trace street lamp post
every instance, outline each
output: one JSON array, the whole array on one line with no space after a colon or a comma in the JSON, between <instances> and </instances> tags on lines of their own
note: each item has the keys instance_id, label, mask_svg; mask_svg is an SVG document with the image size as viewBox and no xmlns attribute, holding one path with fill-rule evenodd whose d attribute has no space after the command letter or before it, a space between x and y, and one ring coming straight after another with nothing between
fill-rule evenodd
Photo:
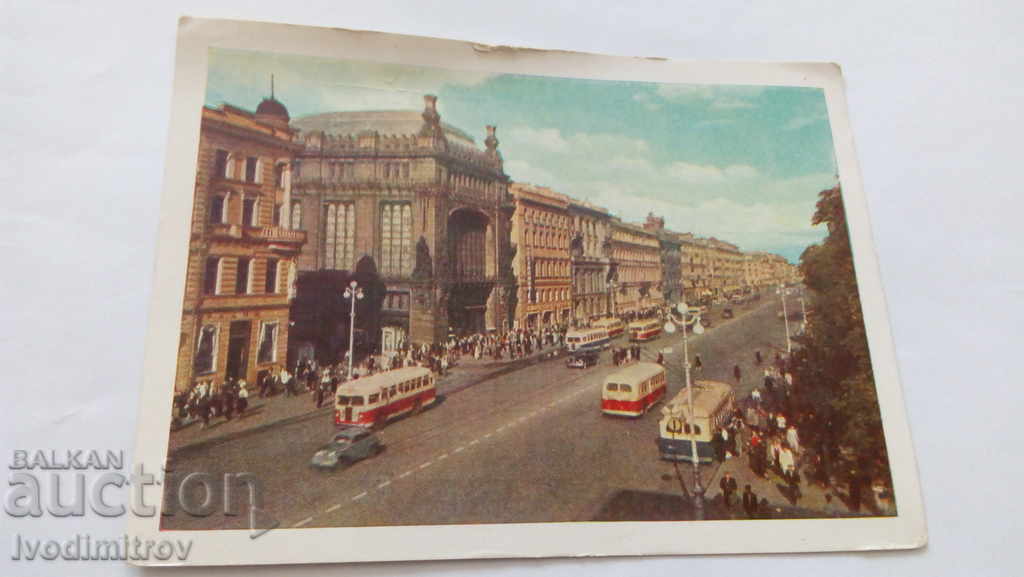
<instances>
[{"instance_id":1,"label":"street lamp post","mask_svg":"<svg viewBox=\"0 0 1024 577\"><path fill-rule=\"evenodd\" d=\"M348 348L348 374L347 379L351 382L353 375L354 345L354 330L356 311L356 301L360 300L364 297L364 293L355 280L352 280L344 291L343 295L345 299L349 299L351 303L350 314L350 328Z\"/></svg>"},{"instance_id":2,"label":"street lamp post","mask_svg":"<svg viewBox=\"0 0 1024 577\"><path fill-rule=\"evenodd\" d=\"M694 420L694 411L691 372L691 365L689 360L688 347L687 322L688 307L685 301L677 304L677 310L683 315L682 329L684 352L684 370L690 421ZM694 505L695 515L698 520L703 520L705 516L704 511L704 489L701 484L697 443L695 436L692 432L693 423L691 422L691 453L693 468ZM694 316L693 329L696 334L703 334L703 327L698 316ZM670 316L669 325L672 322Z\"/></svg>"},{"instance_id":3,"label":"street lamp post","mask_svg":"<svg viewBox=\"0 0 1024 577\"><path fill-rule=\"evenodd\" d=\"M785 290L784 285L780 283L779 288L779 292L782 303L784 323L785 325L786 336L787 354L792 354L792 349L788 319L787 306L786 308Z\"/></svg>"}]
</instances>

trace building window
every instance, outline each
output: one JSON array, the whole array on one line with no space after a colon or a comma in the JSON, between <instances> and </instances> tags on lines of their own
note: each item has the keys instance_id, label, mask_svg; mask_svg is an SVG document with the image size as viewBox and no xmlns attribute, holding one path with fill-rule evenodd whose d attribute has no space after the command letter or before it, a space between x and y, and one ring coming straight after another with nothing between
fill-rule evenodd
<instances>
[{"instance_id":1,"label":"building window","mask_svg":"<svg viewBox=\"0 0 1024 577\"><path fill-rule=\"evenodd\" d=\"M229 178L228 170L229 154L226 150L216 150L215 153L213 174L217 177L222 178Z\"/></svg>"},{"instance_id":2,"label":"building window","mask_svg":"<svg viewBox=\"0 0 1024 577\"><path fill-rule=\"evenodd\" d=\"M210 200L209 222L215 224L220 224L226 222L225 214L226 212L226 197L221 195L213 195Z\"/></svg>"},{"instance_id":3,"label":"building window","mask_svg":"<svg viewBox=\"0 0 1024 577\"><path fill-rule=\"evenodd\" d=\"M331 203L326 206L325 241L325 269L345 270L350 268L353 262L355 222L354 204L350 203Z\"/></svg>"},{"instance_id":4,"label":"building window","mask_svg":"<svg viewBox=\"0 0 1024 577\"><path fill-rule=\"evenodd\" d=\"M283 163L277 163L274 168L274 172L275 184L277 188L284 189L285 187L285 181L286 165Z\"/></svg>"},{"instance_id":5,"label":"building window","mask_svg":"<svg viewBox=\"0 0 1024 577\"><path fill-rule=\"evenodd\" d=\"M235 294L249 294L251 286L251 259L246 257L240 257L237 262L237 267L235 283Z\"/></svg>"},{"instance_id":6,"label":"building window","mask_svg":"<svg viewBox=\"0 0 1024 577\"><path fill-rule=\"evenodd\" d=\"M262 323L257 360L258 363L271 363L276 361L276 352L277 322Z\"/></svg>"},{"instance_id":7,"label":"building window","mask_svg":"<svg viewBox=\"0 0 1024 577\"><path fill-rule=\"evenodd\" d=\"M278 273L279 263L278 259L267 259L266 265L265 286L265 293L270 294L278 293Z\"/></svg>"},{"instance_id":8,"label":"building window","mask_svg":"<svg viewBox=\"0 0 1024 577\"><path fill-rule=\"evenodd\" d=\"M208 257L206 260L203 281L203 292L207 295L212 295L219 294L220 290L221 264L221 257Z\"/></svg>"},{"instance_id":9,"label":"building window","mask_svg":"<svg viewBox=\"0 0 1024 577\"><path fill-rule=\"evenodd\" d=\"M206 325L201 328L194 360L194 373L198 375L212 373L214 370L216 358L217 328L212 325Z\"/></svg>"},{"instance_id":10,"label":"building window","mask_svg":"<svg viewBox=\"0 0 1024 577\"><path fill-rule=\"evenodd\" d=\"M385 275L391 276L408 274L411 269L412 226L411 205L407 203L396 204L388 203L381 206L381 272Z\"/></svg>"},{"instance_id":11,"label":"building window","mask_svg":"<svg viewBox=\"0 0 1024 577\"><path fill-rule=\"evenodd\" d=\"M410 177L410 163L406 162L402 164L402 178L407 179Z\"/></svg>"},{"instance_id":12,"label":"building window","mask_svg":"<svg viewBox=\"0 0 1024 577\"><path fill-rule=\"evenodd\" d=\"M257 226L257 198L243 198L242 225L244 226Z\"/></svg>"},{"instance_id":13,"label":"building window","mask_svg":"<svg viewBox=\"0 0 1024 577\"><path fill-rule=\"evenodd\" d=\"M258 159L255 157L247 157L245 160L245 182L257 182L258 169Z\"/></svg>"},{"instance_id":14,"label":"building window","mask_svg":"<svg viewBox=\"0 0 1024 577\"><path fill-rule=\"evenodd\" d=\"M291 229L300 231L302 222L302 204L298 201L293 201L291 205L290 221Z\"/></svg>"},{"instance_id":15,"label":"building window","mask_svg":"<svg viewBox=\"0 0 1024 577\"><path fill-rule=\"evenodd\" d=\"M275 204L272 216L272 226L276 227L280 226L281 220L281 216L283 209L283 205L284 204L280 203Z\"/></svg>"}]
</instances>

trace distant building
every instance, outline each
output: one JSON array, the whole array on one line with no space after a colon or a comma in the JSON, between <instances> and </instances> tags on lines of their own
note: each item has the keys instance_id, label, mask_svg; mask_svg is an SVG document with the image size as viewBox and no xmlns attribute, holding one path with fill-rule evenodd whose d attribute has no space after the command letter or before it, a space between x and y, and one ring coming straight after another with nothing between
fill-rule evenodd
<instances>
[{"instance_id":1,"label":"distant building","mask_svg":"<svg viewBox=\"0 0 1024 577\"><path fill-rule=\"evenodd\" d=\"M517 282L517 304L514 317L514 327L530 329L568 324L572 309L572 270L570 258L570 246L572 231L568 210L569 198L544 187L515 183L510 187L515 208L512 219L512 239L515 246L513 269Z\"/></svg>"},{"instance_id":2,"label":"distant building","mask_svg":"<svg viewBox=\"0 0 1024 577\"><path fill-rule=\"evenodd\" d=\"M293 226L307 231L310 239L299 260L301 274L319 271L353 271L361 265L366 275L378 275L384 290L379 318L367 326L380 326L379 334L367 334L367 347L387 352L407 343L437 343L450 334L508 328L515 301L510 249L510 218L513 209L494 126L488 126L482 149L466 132L442 122L434 96L426 95L423 112L399 110L324 113L296 119L291 125L301 130L291 214ZM345 319L319 317L316 335L338 335L346 342ZM342 283L345 275L319 275L323 282ZM326 347L323 338L306 346Z\"/></svg>"},{"instance_id":3,"label":"distant building","mask_svg":"<svg viewBox=\"0 0 1024 577\"><path fill-rule=\"evenodd\" d=\"M665 223L664 218L655 216L653 213L649 213L643 226L647 230L655 234L658 240L660 248L661 274L661 290L665 302L671 305L685 300L683 295L681 242L678 237L677 233L665 229Z\"/></svg>"},{"instance_id":4,"label":"distant building","mask_svg":"<svg viewBox=\"0 0 1024 577\"><path fill-rule=\"evenodd\" d=\"M572 316L576 323L583 323L610 315L612 310L610 284L612 245L610 223L611 217L606 209L591 204L585 201L570 199L568 208L572 231L572 239L570 247L572 270Z\"/></svg>"},{"instance_id":5,"label":"distant building","mask_svg":"<svg viewBox=\"0 0 1024 577\"><path fill-rule=\"evenodd\" d=\"M613 218L610 222L611 236L612 297L613 313L619 315L644 312L660 306L665 302L661 291L662 275L660 244L656 235L641 226L624 222Z\"/></svg>"},{"instance_id":6,"label":"distant building","mask_svg":"<svg viewBox=\"0 0 1024 577\"><path fill-rule=\"evenodd\" d=\"M305 232L290 229L290 166L299 147L293 143L287 108L271 96L260 103L255 113L229 105L202 109L192 222L175 389L184 390L197 381L223 382L234 377L255 385L259 373L286 362L289 336L289 303L293 295L297 256L306 239Z\"/></svg>"}]
</instances>

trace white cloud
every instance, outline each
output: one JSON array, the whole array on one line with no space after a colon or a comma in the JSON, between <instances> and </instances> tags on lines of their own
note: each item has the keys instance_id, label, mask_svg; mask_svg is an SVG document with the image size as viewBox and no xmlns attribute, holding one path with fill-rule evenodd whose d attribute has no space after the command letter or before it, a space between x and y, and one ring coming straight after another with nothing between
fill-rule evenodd
<instances>
[{"instance_id":1,"label":"white cloud","mask_svg":"<svg viewBox=\"0 0 1024 577\"><path fill-rule=\"evenodd\" d=\"M758 86L725 86L660 84L655 93L667 101L677 102L700 103L705 105L709 108L717 110L730 110L756 108L755 101L765 88Z\"/></svg>"},{"instance_id":2,"label":"white cloud","mask_svg":"<svg viewBox=\"0 0 1024 577\"><path fill-rule=\"evenodd\" d=\"M509 130L509 139L522 144L539 148L545 151L550 152L562 153L568 151L570 147L569 142L564 139L559 130L551 128L544 128L538 129L522 126L516 126Z\"/></svg>"},{"instance_id":3,"label":"white cloud","mask_svg":"<svg viewBox=\"0 0 1024 577\"><path fill-rule=\"evenodd\" d=\"M640 92L633 94L632 99L642 105L649 110L655 111L660 109L662 105L649 93L645 92Z\"/></svg>"},{"instance_id":4,"label":"white cloud","mask_svg":"<svg viewBox=\"0 0 1024 577\"><path fill-rule=\"evenodd\" d=\"M827 115L823 112L816 112L818 113L807 114L791 118L783 127L784 130L798 130L815 123L827 121Z\"/></svg>"},{"instance_id":5,"label":"white cloud","mask_svg":"<svg viewBox=\"0 0 1024 577\"><path fill-rule=\"evenodd\" d=\"M730 165L723 167L712 165L701 165L682 162L674 162L668 166L668 173L673 177L688 183L720 183L728 181L749 180L759 176L759 172L755 167L748 165Z\"/></svg>"}]
</instances>

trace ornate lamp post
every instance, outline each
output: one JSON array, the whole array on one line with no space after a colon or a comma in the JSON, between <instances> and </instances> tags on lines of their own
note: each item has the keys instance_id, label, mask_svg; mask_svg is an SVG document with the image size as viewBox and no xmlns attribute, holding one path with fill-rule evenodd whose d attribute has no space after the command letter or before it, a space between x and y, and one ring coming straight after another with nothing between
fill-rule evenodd
<instances>
[{"instance_id":1,"label":"ornate lamp post","mask_svg":"<svg viewBox=\"0 0 1024 577\"><path fill-rule=\"evenodd\" d=\"M688 305L684 302L679 302L676 310L682 314L683 321L682 331L684 351L683 357L686 389L690 421L694 419L694 411L690 361L688 351L687 321ZM691 453L693 468L694 505L695 515L698 520L703 520L705 516L704 509L704 494L705 490L701 483L696 435L691 434ZM704 328L700 321L699 316L695 315L693 319L692 329L695 334L703 334ZM674 325L670 317L666 324L667 332L674 332ZM672 325L671 329L668 325Z\"/></svg>"},{"instance_id":2,"label":"ornate lamp post","mask_svg":"<svg viewBox=\"0 0 1024 577\"><path fill-rule=\"evenodd\" d=\"M364 298L364 293L355 280L353 280L349 283L349 287L344 290L343 297L351 301L350 316L350 328L348 348L348 374L347 379L351 381L353 376L354 344L354 330L356 311L356 301Z\"/></svg>"}]
</instances>

